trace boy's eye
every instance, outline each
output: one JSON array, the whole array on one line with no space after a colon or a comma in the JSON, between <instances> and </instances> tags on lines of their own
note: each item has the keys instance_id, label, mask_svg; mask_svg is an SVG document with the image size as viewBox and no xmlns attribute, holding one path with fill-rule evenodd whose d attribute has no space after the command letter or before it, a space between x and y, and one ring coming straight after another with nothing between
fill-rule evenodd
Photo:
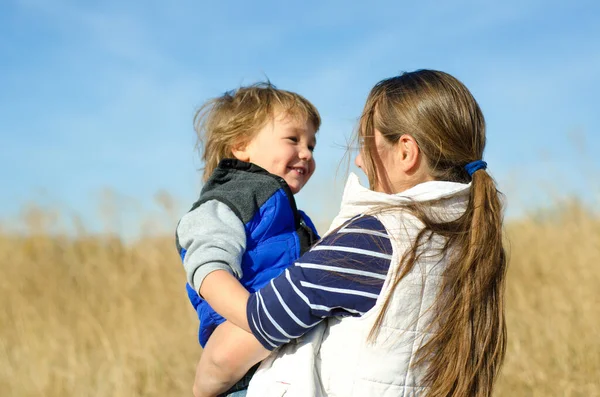
<instances>
[{"instance_id":1,"label":"boy's eye","mask_svg":"<svg viewBox=\"0 0 600 397\"><path fill-rule=\"evenodd\" d=\"M298 142L298 138L296 137L288 137L287 139L291 141L296 143Z\"/></svg>"},{"instance_id":2,"label":"boy's eye","mask_svg":"<svg viewBox=\"0 0 600 397\"><path fill-rule=\"evenodd\" d=\"M315 148L315 146L311 145L309 145L308 148L310 152L314 152Z\"/></svg>"}]
</instances>

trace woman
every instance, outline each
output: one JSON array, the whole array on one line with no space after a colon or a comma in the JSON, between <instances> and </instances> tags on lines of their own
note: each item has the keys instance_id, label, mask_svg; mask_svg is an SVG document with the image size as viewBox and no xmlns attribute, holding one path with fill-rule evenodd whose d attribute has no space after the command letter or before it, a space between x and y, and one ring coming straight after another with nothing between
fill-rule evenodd
<instances>
[{"instance_id":1,"label":"woman","mask_svg":"<svg viewBox=\"0 0 600 397\"><path fill-rule=\"evenodd\" d=\"M283 346L265 360L250 383L249 396L285 395L290 396L387 396L410 395L439 396L490 396L505 353L504 285L506 262L502 241L502 208L499 194L482 158L485 145L485 122L478 104L464 85L452 76L438 71L420 70L378 82L369 95L358 128L360 151L355 163L368 175L370 190L360 186L357 176L351 176L345 190L340 213L325 238L271 283L250 296L228 320L233 333L251 332L259 343L245 343L243 347L255 352L251 365L266 357L277 347ZM231 363L238 346L222 350L222 363Z\"/></svg>"}]
</instances>

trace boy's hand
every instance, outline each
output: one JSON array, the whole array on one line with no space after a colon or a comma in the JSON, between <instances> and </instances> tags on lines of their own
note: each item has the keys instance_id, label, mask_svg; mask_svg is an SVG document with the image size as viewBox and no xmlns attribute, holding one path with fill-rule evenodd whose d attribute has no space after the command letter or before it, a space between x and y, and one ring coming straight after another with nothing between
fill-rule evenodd
<instances>
[{"instance_id":1,"label":"boy's hand","mask_svg":"<svg viewBox=\"0 0 600 397\"><path fill-rule=\"evenodd\" d=\"M225 392L244 376L251 367L265 358L270 354L253 335L227 321L216 328L205 347L197 367L193 391L195 397L213 397L221 393Z\"/></svg>"},{"instance_id":2,"label":"boy's hand","mask_svg":"<svg viewBox=\"0 0 600 397\"><path fill-rule=\"evenodd\" d=\"M250 295L249 293L232 274L224 270L217 270L208 274L204 279L200 287L199 293L209 304L214 310L229 321L246 331L250 332L247 318L246 309L247 302Z\"/></svg>"}]
</instances>

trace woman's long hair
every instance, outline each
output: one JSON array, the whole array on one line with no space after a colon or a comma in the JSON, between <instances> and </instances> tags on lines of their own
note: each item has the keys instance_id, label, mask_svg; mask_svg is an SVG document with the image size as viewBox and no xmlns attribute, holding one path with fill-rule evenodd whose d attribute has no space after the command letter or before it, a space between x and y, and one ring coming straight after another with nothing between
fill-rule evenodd
<instances>
[{"instance_id":1,"label":"woman's long hair","mask_svg":"<svg viewBox=\"0 0 600 397\"><path fill-rule=\"evenodd\" d=\"M504 310L504 291L506 263L502 232L503 214L502 202L494 181L484 168L470 176L465 169L465 164L482 159L485 143L485 121L478 104L465 86L455 78L443 72L428 70L419 70L379 82L370 92L358 129L364 166L371 186L375 186L377 175L373 158L375 128L390 144L395 144L403 134L407 134L415 138L435 180L471 183L470 196L466 210L458 219L447 221L434 217L428 209L432 203L413 203L402 206L401 210L408 210L424 224L412 247L402 258L397 275L390 285L393 291L407 273L411 271L432 236L437 235L444 237L443 254L448 260L433 308L433 322L427 330L433 334L418 351L413 365L425 367L425 380L429 397L464 396L489 397L505 355L506 341L506 328ZM391 293L386 300L369 337L374 339L390 305Z\"/></svg>"}]
</instances>

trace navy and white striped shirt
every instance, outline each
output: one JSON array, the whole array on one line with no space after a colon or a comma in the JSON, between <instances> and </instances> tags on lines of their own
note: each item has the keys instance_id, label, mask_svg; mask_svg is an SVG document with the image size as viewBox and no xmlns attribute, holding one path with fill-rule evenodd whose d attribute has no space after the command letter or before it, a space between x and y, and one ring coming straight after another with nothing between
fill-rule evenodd
<instances>
[{"instance_id":1,"label":"navy and white striped shirt","mask_svg":"<svg viewBox=\"0 0 600 397\"><path fill-rule=\"evenodd\" d=\"M350 221L336 232L326 237L281 274L260 290L251 295L247 307L247 314L251 330L264 347L270 350L301 336L325 318L335 316L361 316L374 306L382 287L390 265L392 254L392 247L388 234L379 220L371 216L363 216Z\"/></svg>"}]
</instances>

